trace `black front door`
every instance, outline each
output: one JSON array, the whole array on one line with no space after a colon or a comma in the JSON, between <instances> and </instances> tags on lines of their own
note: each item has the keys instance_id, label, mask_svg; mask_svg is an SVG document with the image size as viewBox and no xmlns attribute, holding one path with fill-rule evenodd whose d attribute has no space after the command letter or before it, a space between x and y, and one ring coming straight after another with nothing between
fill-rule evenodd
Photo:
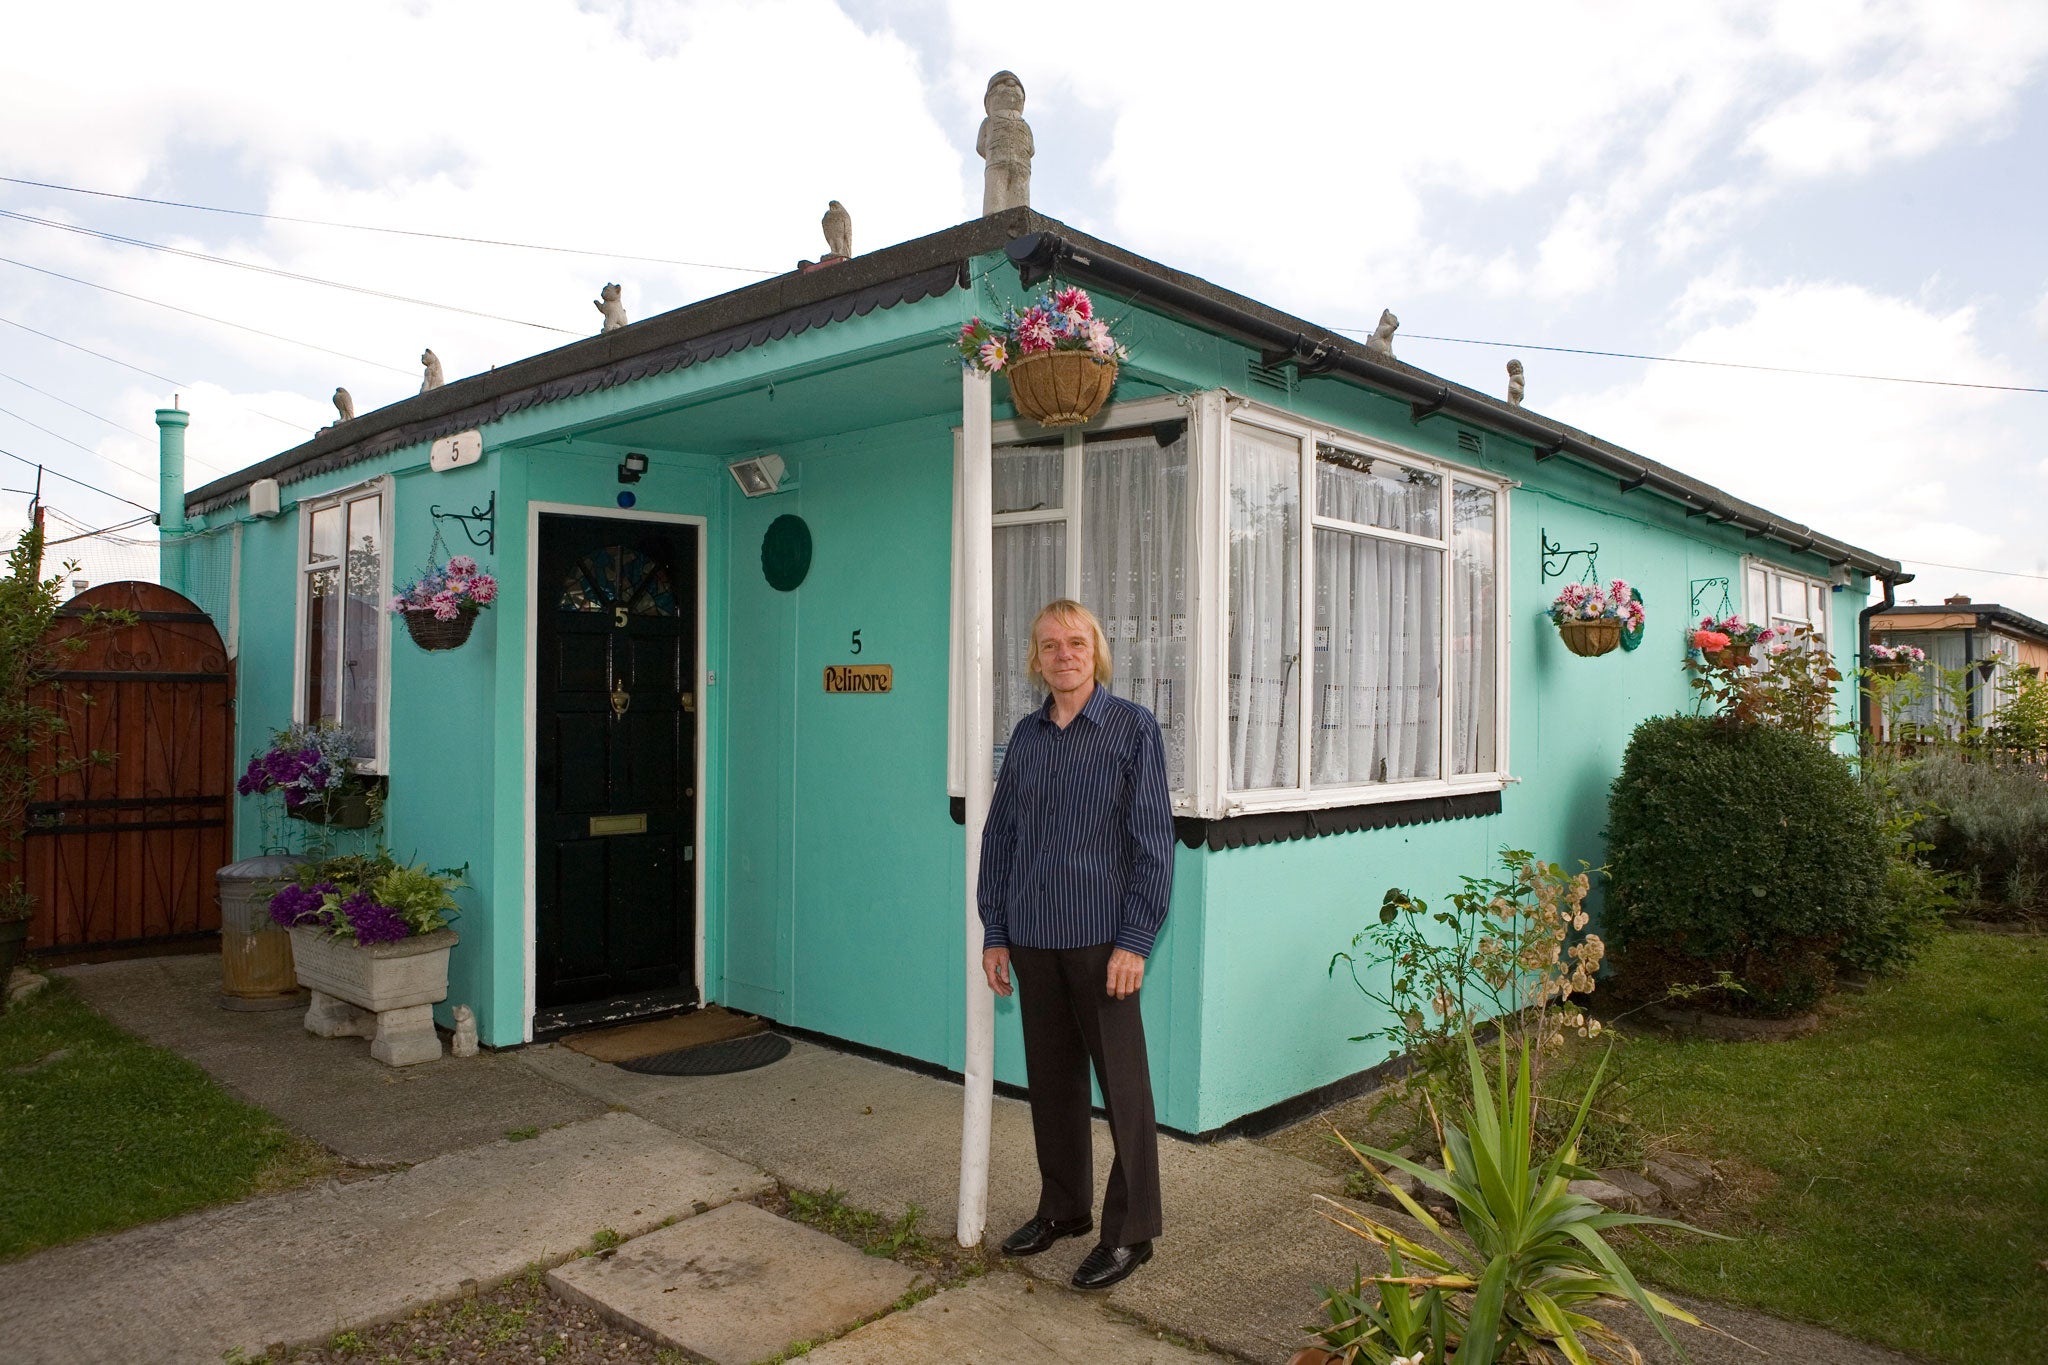
<instances>
[{"instance_id":1,"label":"black front door","mask_svg":"<svg viewBox=\"0 0 2048 1365\"><path fill-rule=\"evenodd\" d=\"M689 526L633 520L542 515L540 524L537 654L537 995L541 1009L626 996L652 996L662 1004L694 1003L697 639L697 529Z\"/></svg>"}]
</instances>

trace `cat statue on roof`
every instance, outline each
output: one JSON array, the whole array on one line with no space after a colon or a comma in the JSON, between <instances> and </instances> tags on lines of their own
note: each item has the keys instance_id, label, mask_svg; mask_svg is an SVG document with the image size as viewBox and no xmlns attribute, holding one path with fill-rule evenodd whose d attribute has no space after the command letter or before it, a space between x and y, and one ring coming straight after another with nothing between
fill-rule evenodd
<instances>
[{"instance_id":1,"label":"cat statue on roof","mask_svg":"<svg viewBox=\"0 0 2048 1365\"><path fill-rule=\"evenodd\" d=\"M622 299L622 285L615 283L607 283L602 287L600 299L593 300L593 305L605 318L600 332L608 332L628 326L628 319Z\"/></svg>"}]
</instances>

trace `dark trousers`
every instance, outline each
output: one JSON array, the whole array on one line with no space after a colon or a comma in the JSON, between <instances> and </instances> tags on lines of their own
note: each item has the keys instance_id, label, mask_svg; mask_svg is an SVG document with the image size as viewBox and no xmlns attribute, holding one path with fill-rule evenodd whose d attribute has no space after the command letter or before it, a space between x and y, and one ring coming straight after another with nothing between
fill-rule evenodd
<instances>
[{"instance_id":1,"label":"dark trousers","mask_svg":"<svg viewBox=\"0 0 2048 1365\"><path fill-rule=\"evenodd\" d=\"M1067 1220L1088 1216L1093 1206L1090 1063L1099 1081L1116 1154L1108 1180L1099 1236L1105 1245L1126 1246L1157 1237L1163 1226L1155 1116L1138 994L1117 1001L1106 993L1107 966L1113 944L1073 949L1038 949L1013 946L1010 952L1018 989L1036 1154L1041 1177L1040 1217Z\"/></svg>"}]
</instances>

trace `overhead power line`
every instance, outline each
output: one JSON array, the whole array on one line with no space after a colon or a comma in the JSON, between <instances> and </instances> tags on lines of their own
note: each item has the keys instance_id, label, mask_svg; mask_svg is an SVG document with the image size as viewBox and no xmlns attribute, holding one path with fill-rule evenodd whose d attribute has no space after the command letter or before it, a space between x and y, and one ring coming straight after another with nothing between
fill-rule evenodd
<instances>
[{"instance_id":1,"label":"overhead power line","mask_svg":"<svg viewBox=\"0 0 2048 1365\"><path fill-rule=\"evenodd\" d=\"M0 373L0 377L28 389L65 406L140 439L149 439L145 433L139 432L115 420L73 403L51 392L12 375Z\"/></svg>"},{"instance_id":2,"label":"overhead power line","mask_svg":"<svg viewBox=\"0 0 2048 1365\"><path fill-rule=\"evenodd\" d=\"M193 389L196 385L159 374L53 334L28 326L10 318L0 316L0 322L58 344L154 379L159 380L175 389ZM314 430L308 424L278 417L229 399L230 402L248 412L302 432Z\"/></svg>"},{"instance_id":3,"label":"overhead power line","mask_svg":"<svg viewBox=\"0 0 2048 1365\"><path fill-rule=\"evenodd\" d=\"M1905 384L2038 394L2048 393L2048 387L1998 384L1837 371L1669 356L1598 349L1497 341L1408 333L1401 333L1404 339L1488 347L1497 349L1537 351L1787 374ZM1334 330L1359 335L1370 335L1374 328L1340 327Z\"/></svg>"},{"instance_id":4,"label":"overhead power line","mask_svg":"<svg viewBox=\"0 0 2048 1365\"><path fill-rule=\"evenodd\" d=\"M617 252L575 248L284 215L107 192L45 182L0 176L0 182L122 201L261 220L408 237L624 261L726 271L766 276L784 273L777 270Z\"/></svg>"},{"instance_id":5,"label":"overhead power line","mask_svg":"<svg viewBox=\"0 0 2048 1365\"><path fill-rule=\"evenodd\" d=\"M153 479L157 476L100 452L60 433L36 423L9 409L0 406L0 414L14 419L46 435L117 467L147 479Z\"/></svg>"},{"instance_id":6,"label":"overhead power line","mask_svg":"<svg viewBox=\"0 0 2048 1365\"><path fill-rule=\"evenodd\" d=\"M7 219L90 237L113 243L144 248L181 257L368 296L566 335L579 335L568 329L420 298L284 269L155 242L0 209L0 219Z\"/></svg>"},{"instance_id":7,"label":"overhead power line","mask_svg":"<svg viewBox=\"0 0 2048 1365\"><path fill-rule=\"evenodd\" d=\"M46 504L46 510L51 518L73 528L77 533L54 539L46 539L44 543L46 548L94 538L107 538L130 544L145 544L143 540L118 536L120 532L132 529L154 521L154 515L136 517L109 527L95 529L64 514Z\"/></svg>"},{"instance_id":8,"label":"overhead power line","mask_svg":"<svg viewBox=\"0 0 2048 1365\"><path fill-rule=\"evenodd\" d=\"M201 313L170 303L0 256L0 262L37 273L159 307L195 318L249 333L410 377L414 370L397 367L243 324Z\"/></svg>"},{"instance_id":9,"label":"overhead power line","mask_svg":"<svg viewBox=\"0 0 2048 1365\"><path fill-rule=\"evenodd\" d=\"M1941 568L1954 571L2018 577L2043 581L2048 581L2048 575L2028 572L1953 565L1902 557L1902 562L1926 567Z\"/></svg>"},{"instance_id":10,"label":"overhead power line","mask_svg":"<svg viewBox=\"0 0 2048 1365\"><path fill-rule=\"evenodd\" d=\"M64 473L41 462L29 459L0 447L0 454L31 468L35 468L54 477L141 510L153 517L157 515L157 510Z\"/></svg>"}]
</instances>

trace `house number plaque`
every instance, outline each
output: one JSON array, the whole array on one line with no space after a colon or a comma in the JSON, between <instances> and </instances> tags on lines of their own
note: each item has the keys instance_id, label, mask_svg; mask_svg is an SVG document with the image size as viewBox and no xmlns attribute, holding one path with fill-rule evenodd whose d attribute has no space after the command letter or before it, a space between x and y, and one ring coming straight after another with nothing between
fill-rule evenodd
<instances>
[{"instance_id":1,"label":"house number plaque","mask_svg":"<svg viewBox=\"0 0 2048 1365\"><path fill-rule=\"evenodd\" d=\"M884 664L859 664L853 665L827 666L823 671L823 685L825 693L889 693L893 688L893 666Z\"/></svg>"}]
</instances>

